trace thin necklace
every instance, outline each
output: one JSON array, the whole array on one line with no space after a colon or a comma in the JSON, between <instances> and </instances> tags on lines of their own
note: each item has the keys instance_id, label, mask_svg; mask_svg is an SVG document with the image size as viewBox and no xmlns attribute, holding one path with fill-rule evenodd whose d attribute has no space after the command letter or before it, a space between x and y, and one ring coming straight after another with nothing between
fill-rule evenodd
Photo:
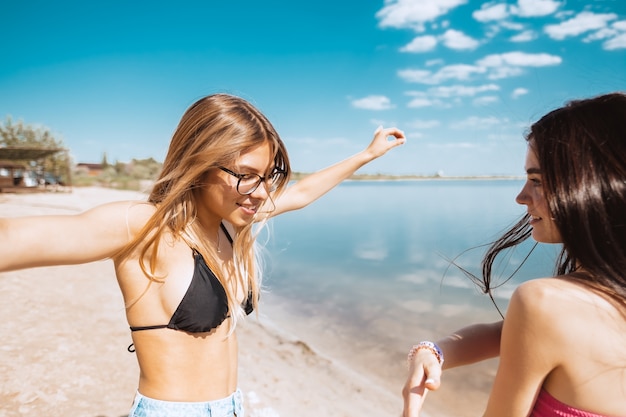
<instances>
[{"instance_id":1,"label":"thin necklace","mask_svg":"<svg viewBox=\"0 0 626 417\"><path fill-rule=\"evenodd\" d=\"M220 246L220 230L218 227L217 234L217 253L221 253Z\"/></svg>"}]
</instances>

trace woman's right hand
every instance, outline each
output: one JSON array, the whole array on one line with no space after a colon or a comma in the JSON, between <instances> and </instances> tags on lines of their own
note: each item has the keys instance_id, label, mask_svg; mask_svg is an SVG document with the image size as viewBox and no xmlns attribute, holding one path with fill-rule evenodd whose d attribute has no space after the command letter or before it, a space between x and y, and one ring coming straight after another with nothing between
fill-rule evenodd
<instances>
[{"instance_id":1,"label":"woman's right hand","mask_svg":"<svg viewBox=\"0 0 626 417\"><path fill-rule=\"evenodd\" d=\"M414 352L409 363L409 373L403 391L404 406L403 417L418 417L422 408L428 391L438 389L441 383L442 365L434 352L438 350L443 356L445 352L445 365L447 369L479 362L499 355L500 342L503 320L499 322L475 324L465 327L435 342L437 349L421 348Z\"/></svg>"},{"instance_id":2,"label":"woman's right hand","mask_svg":"<svg viewBox=\"0 0 626 417\"><path fill-rule=\"evenodd\" d=\"M409 363L409 370L406 382L402 391L404 404L402 417L418 417L423 406L428 391L438 389L441 383L442 368L437 357L429 349L418 349L412 358Z\"/></svg>"}]
</instances>

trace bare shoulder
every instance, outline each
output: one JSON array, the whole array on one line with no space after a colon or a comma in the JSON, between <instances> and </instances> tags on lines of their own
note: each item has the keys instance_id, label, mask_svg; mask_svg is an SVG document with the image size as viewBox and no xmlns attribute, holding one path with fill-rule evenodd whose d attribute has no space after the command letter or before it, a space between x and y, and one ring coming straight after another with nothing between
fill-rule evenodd
<instances>
[{"instance_id":1,"label":"bare shoulder","mask_svg":"<svg viewBox=\"0 0 626 417\"><path fill-rule=\"evenodd\" d=\"M514 292L514 296L523 301L530 302L534 301L540 304L546 303L563 302L567 303L574 302L581 297L587 299L593 295L593 291L582 283L565 276L560 277L539 278L524 282L518 286Z\"/></svg>"},{"instance_id":2,"label":"bare shoulder","mask_svg":"<svg viewBox=\"0 0 626 417\"><path fill-rule=\"evenodd\" d=\"M518 286L511 299L511 304L517 312L541 326L548 327L557 334L560 329L570 328L563 324L575 320L581 324L587 322L591 323L604 321L616 316L616 306L603 295L581 282L566 276L550 278L541 278L528 281Z\"/></svg>"},{"instance_id":3,"label":"bare shoulder","mask_svg":"<svg viewBox=\"0 0 626 417\"><path fill-rule=\"evenodd\" d=\"M523 283L518 286L512 295L509 307L509 314L514 314L519 318L543 327L552 327L557 328L562 325L561 321L566 319L567 315L566 311L574 311L578 308L576 300L581 296L581 289L564 280L557 278L538 278Z\"/></svg>"}]
</instances>

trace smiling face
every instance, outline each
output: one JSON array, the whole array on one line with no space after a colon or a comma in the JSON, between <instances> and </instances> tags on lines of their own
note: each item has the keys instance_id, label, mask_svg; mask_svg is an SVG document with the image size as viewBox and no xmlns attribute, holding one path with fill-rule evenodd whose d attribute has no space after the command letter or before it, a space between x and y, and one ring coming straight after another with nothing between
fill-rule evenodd
<instances>
[{"instance_id":1,"label":"smiling face","mask_svg":"<svg viewBox=\"0 0 626 417\"><path fill-rule=\"evenodd\" d=\"M216 225L223 220L240 227L251 223L258 209L263 206L269 195L266 183L261 183L254 192L248 195L241 195L237 190L238 179L232 175L218 168L210 169L203 179L203 184L197 203L197 213L199 221L205 226ZM264 143L241 155L231 164L225 167L234 172L244 174L255 174L264 177L274 169L274 161L270 149L269 143Z\"/></svg>"},{"instance_id":2,"label":"smiling face","mask_svg":"<svg viewBox=\"0 0 626 417\"><path fill-rule=\"evenodd\" d=\"M549 209L547 201L544 195L541 170L536 153L530 145L526 155L525 169L528 177L522 189L516 198L516 203L527 206L527 212L531 217L529 222L533 229L532 234L533 239L541 243L562 243L561 237Z\"/></svg>"}]
</instances>

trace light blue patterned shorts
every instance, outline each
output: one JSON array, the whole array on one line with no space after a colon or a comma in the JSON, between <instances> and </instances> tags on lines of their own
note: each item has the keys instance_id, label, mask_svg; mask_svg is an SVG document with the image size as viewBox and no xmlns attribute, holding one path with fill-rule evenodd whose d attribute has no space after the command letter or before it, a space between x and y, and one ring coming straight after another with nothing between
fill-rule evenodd
<instances>
[{"instance_id":1,"label":"light blue patterned shorts","mask_svg":"<svg viewBox=\"0 0 626 417\"><path fill-rule=\"evenodd\" d=\"M128 417L244 417L243 402L243 397L241 391L237 390L228 397L219 400L204 402L174 402L158 400L146 397L137 392L131 409Z\"/></svg>"}]
</instances>

